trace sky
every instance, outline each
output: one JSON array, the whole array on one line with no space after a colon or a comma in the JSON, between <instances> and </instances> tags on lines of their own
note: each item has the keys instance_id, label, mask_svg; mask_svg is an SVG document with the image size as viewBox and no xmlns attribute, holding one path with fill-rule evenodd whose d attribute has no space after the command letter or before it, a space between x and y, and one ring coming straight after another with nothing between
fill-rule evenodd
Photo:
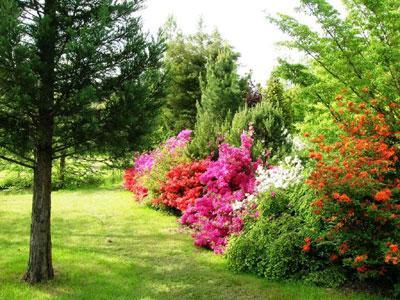
<instances>
[{"instance_id":1,"label":"sky","mask_svg":"<svg viewBox=\"0 0 400 300\"><path fill-rule=\"evenodd\" d=\"M266 15L274 15L279 12L300 17L309 25L312 21L297 13L294 8L298 6L298 0L178 0L147 0L146 7L142 12L144 28L155 34L160 26L162 26L170 15L174 16L180 30L184 33L192 33L196 31L199 18L203 18L207 30L211 31L216 27L221 34L241 55L239 62L239 71L243 74L251 70L255 82L265 84L272 69L276 66L278 57L287 57L295 59L302 58L297 54L292 54L275 43L286 39L285 35L278 30L275 25L269 24L266 19ZM340 8L340 0L331 0L332 4Z\"/></svg>"}]
</instances>

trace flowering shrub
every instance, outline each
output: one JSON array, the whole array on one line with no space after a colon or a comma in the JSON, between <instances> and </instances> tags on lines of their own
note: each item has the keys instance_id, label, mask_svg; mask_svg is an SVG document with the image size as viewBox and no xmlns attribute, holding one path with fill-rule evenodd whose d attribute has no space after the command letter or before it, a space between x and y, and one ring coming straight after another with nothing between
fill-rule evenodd
<instances>
[{"instance_id":1,"label":"flowering shrub","mask_svg":"<svg viewBox=\"0 0 400 300\"><path fill-rule=\"evenodd\" d=\"M155 150L148 153L144 153L138 156L134 160L134 167L129 168L125 170L123 180L124 178L124 187L128 190L134 193L135 197L137 201L142 201L146 197L148 193L148 189L140 182L140 178L148 172L150 172L153 167L156 157L159 156L159 151Z\"/></svg>"},{"instance_id":2,"label":"flowering shrub","mask_svg":"<svg viewBox=\"0 0 400 300\"><path fill-rule=\"evenodd\" d=\"M208 160L203 160L199 161L196 161L180 164L171 169L166 175L167 179L162 185L160 189L161 195L160 197L153 200L153 204L159 204L161 203L169 207L175 208L181 211L185 211L190 204L194 204L195 200L203 195L204 185L200 181L200 177L207 169L209 162Z\"/></svg>"},{"instance_id":3,"label":"flowering shrub","mask_svg":"<svg viewBox=\"0 0 400 300\"><path fill-rule=\"evenodd\" d=\"M182 130L176 137L172 137L168 139L165 143L165 146L170 154L176 151L176 149L185 147L188 142L190 141L190 137L192 132L192 130L184 129L186 130Z\"/></svg>"},{"instance_id":4,"label":"flowering shrub","mask_svg":"<svg viewBox=\"0 0 400 300\"><path fill-rule=\"evenodd\" d=\"M189 205L182 217L181 222L190 226L194 231L195 244L199 246L208 247L212 249L217 253L222 253L226 245L228 237L233 234L241 231L243 224L243 209L237 210L233 209L233 204L238 201L245 199L246 195L254 192L255 182L255 170L258 163L252 162L251 153L251 148L253 141L250 137L243 133L241 137L241 148L232 147L227 144L221 144L219 147L219 155L218 160L210 162L206 170L200 177L200 182L207 187L206 193L193 204Z\"/></svg>"},{"instance_id":5,"label":"flowering shrub","mask_svg":"<svg viewBox=\"0 0 400 300\"><path fill-rule=\"evenodd\" d=\"M269 166L266 168L261 167L263 166L258 166L257 171L257 175L256 179L257 183L257 187L256 189L257 193L261 193L274 190L275 189L286 189L291 186L298 183L302 180L302 175L303 167L301 161L297 156L292 157L288 156L277 166Z\"/></svg>"},{"instance_id":6,"label":"flowering shrub","mask_svg":"<svg viewBox=\"0 0 400 300\"><path fill-rule=\"evenodd\" d=\"M134 194L137 201L141 201L146 197L148 192L147 188L142 185L138 180L140 177L140 173L135 169L137 168L133 167L125 170L123 180L124 178L124 188L130 191Z\"/></svg>"},{"instance_id":7,"label":"flowering shrub","mask_svg":"<svg viewBox=\"0 0 400 300\"><path fill-rule=\"evenodd\" d=\"M305 244L310 252L317 251L318 248L313 249L313 243L317 248L320 243L327 245L328 240L332 245L330 258L334 257L335 261L356 270L363 277L372 277L383 276L390 277L399 275L398 260L398 250L400 218L400 213L398 167L398 149L396 144L398 139L398 125L393 116L397 105L381 103L375 100L357 105L352 102L344 103L343 96L336 97L339 107L346 107L334 112L340 115L339 127L344 131L340 141L333 143L324 143L324 136L318 136L312 140L316 146L314 150L310 151L310 157L316 160L316 168L307 182L319 193L319 198L312 203L315 212L325 224L318 241L309 242Z\"/></svg>"},{"instance_id":8,"label":"flowering shrub","mask_svg":"<svg viewBox=\"0 0 400 300\"><path fill-rule=\"evenodd\" d=\"M183 154L185 147L190 140L191 130L183 130L175 137L170 138L158 148L150 152L144 153L134 158L134 166L126 170L124 174L124 187L130 191L133 192L137 201L141 201L148 196L149 192L153 196L158 194L160 184L165 180L165 176L171 166L176 164L185 159Z\"/></svg>"},{"instance_id":9,"label":"flowering shrub","mask_svg":"<svg viewBox=\"0 0 400 300\"><path fill-rule=\"evenodd\" d=\"M291 215L287 213L283 213L278 217L261 217L252 221L250 226L246 226L243 232L239 235L231 238L226 253L229 268L239 272L250 272L271 279L275 279L300 278L299 273L303 273L308 272L311 266L316 267L308 257L303 255L299 250L302 246L303 236L308 231L304 227L303 221L300 217Z\"/></svg>"}]
</instances>

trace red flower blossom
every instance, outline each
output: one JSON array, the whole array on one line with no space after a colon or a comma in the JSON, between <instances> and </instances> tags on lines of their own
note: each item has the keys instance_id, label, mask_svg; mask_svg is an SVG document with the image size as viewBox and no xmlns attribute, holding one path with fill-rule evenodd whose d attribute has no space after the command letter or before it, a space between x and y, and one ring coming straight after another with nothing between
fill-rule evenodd
<instances>
[{"instance_id":1,"label":"red flower blossom","mask_svg":"<svg viewBox=\"0 0 400 300\"><path fill-rule=\"evenodd\" d=\"M338 202L351 203L351 199L345 194L342 194L339 198L338 200L340 201Z\"/></svg>"},{"instance_id":2,"label":"red flower blossom","mask_svg":"<svg viewBox=\"0 0 400 300\"><path fill-rule=\"evenodd\" d=\"M333 253L330 257L330 260L333 262L337 261L339 259L338 255L334 254Z\"/></svg>"},{"instance_id":3,"label":"red flower blossom","mask_svg":"<svg viewBox=\"0 0 400 300\"><path fill-rule=\"evenodd\" d=\"M364 264L363 266L357 267L357 271L361 273L363 273L367 271L368 269Z\"/></svg>"},{"instance_id":4,"label":"red flower blossom","mask_svg":"<svg viewBox=\"0 0 400 300\"><path fill-rule=\"evenodd\" d=\"M391 244L390 246L390 250L393 252L398 252L399 249L397 244Z\"/></svg>"},{"instance_id":5,"label":"red flower blossom","mask_svg":"<svg viewBox=\"0 0 400 300\"><path fill-rule=\"evenodd\" d=\"M307 252L309 252L311 250L311 246L309 244L305 244L304 246L303 244L302 251Z\"/></svg>"},{"instance_id":6,"label":"red flower blossom","mask_svg":"<svg viewBox=\"0 0 400 300\"><path fill-rule=\"evenodd\" d=\"M161 194L160 198L154 199L152 204L159 204L161 203L169 207L175 208L181 211L185 211L189 205L194 203L197 199L201 197L203 193L204 186L200 181L200 176L206 171L208 163L207 159L202 161L195 161L178 165L170 170L167 174L167 180L162 185L160 189L161 190Z\"/></svg>"}]
</instances>

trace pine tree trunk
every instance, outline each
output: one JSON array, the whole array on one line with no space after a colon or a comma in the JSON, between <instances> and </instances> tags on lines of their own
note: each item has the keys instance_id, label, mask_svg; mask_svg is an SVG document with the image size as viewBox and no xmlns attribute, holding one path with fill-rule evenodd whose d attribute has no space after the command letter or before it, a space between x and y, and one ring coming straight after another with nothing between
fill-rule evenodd
<instances>
[{"instance_id":1,"label":"pine tree trunk","mask_svg":"<svg viewBox=\"0 0 400 300\"><path fill-rule=\"evenodd\" d=\"M49 280L54 277L52 262L51 228L51 181L52 159L51 149L38 149L37 151L36 166L34 172L34 183L33 194L32 213L29 260L27 273L24 276L24 280L30 283L36 283Z\"/></svg>"},{"instance_id":2,"label":"pine tree trunk","mask_svg":"<svg viewBox=\"0 0 400 300\"><path fill-rule=\"evenodd\" d=\"M41 22L38 32L40 33L37 40L40 62L39 68L40 80L40 88L36 134L34 180L31 227L29 260L27 272L24 276L24 280L30 283L36 283L46 281L54 277L52 262L51 228L51 190L52 156L54 116L53 110L54 106L55 56L55 49L57 33L56 10L57 0L45 0L43 9L46 22Z\"/></svg>"}]
</instances>

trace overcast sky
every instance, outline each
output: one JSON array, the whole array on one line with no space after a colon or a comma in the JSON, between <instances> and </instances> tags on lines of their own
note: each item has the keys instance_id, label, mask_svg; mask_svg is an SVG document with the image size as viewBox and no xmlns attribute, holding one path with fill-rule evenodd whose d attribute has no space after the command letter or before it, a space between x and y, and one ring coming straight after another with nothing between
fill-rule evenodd
<instances>
[{"instance_id":1,"label":"overcast sky","mask_svg":"<svg viewBox=\"0 0 400 300\"><path fill-rule=\"evenodd\" d=\"M216 27L220 32L223 38L227 40L235 49L241 53L240 64L240 72L244 73L252 69L254 81L264 84L274 66L279 56L287 56L288 52L276 46L277 42L286 38L275 26L268 23L265 18L266 15L281 12L292 15L296 15L294 8L298 6L298 0L181 0L147 0L146 7L142 12L145 29L155 32L162 26L170 15L174 16L180 29L185 33L192 33L196 31L199 18L202 17L210 32ZM335 5L340 5L340 0L330 0Z\"/></svg>"}]
</instances>

